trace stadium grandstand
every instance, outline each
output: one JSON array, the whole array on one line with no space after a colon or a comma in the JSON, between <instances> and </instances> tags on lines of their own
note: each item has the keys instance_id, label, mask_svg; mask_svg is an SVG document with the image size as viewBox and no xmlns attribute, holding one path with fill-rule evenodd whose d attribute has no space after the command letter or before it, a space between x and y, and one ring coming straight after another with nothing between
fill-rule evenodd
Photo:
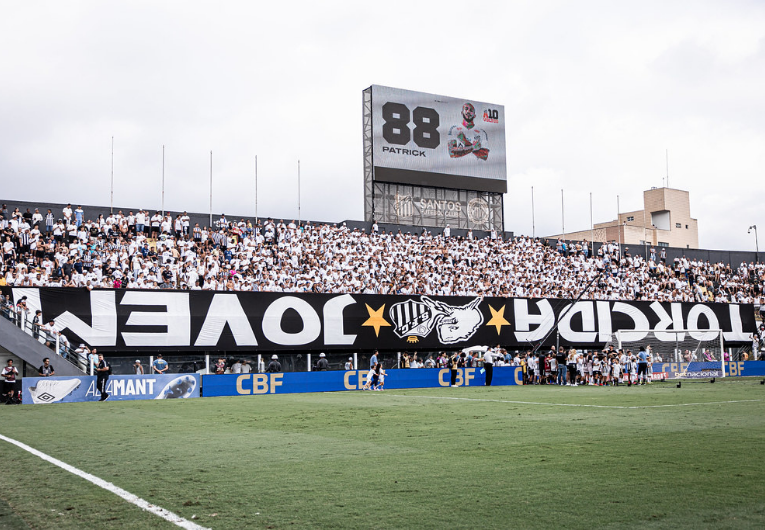
<instances>
[{"instance_id":1,"label":"stadium grandstand","mask_svg":"<svg viewBox=\"0 0 765 530\"><path fill-rule=\"evenodd\" d=\"M759 306L765 303L765 264L755 261L754 253L672 249L662 255L646 248L631 249L613 242L562 241L487 232L455 231L448 237L424 228L344 222L338 224L217 216L206 224L207 215L133 210L84 209L70 204L17 205L3 203L0 216L3 244L1 285L39 287L107 288L383 294L408 294L553 298L613 300L744 303ZM598 273L600 277L587 293L581 292ZM723 260L738 257L739 263ZM716 252L718 260L708 259Z\"/></svg>"},{"instance_id":2,"label":"stadium grandstand","mask_svg":"<svg viewBox=\"0 0 765 530\"><path fill-rule=\"evenodd\" d=\"M249 217L122 209L61 204L9 203L3 203L0 216L3 244L1 286L7 288L42 288L167 290L386 295L466 296L544 299L749 304L757 311L765 307L765 264L757 261L754 253L662 248L660 253L649 247L632 248L613 242L568 241L528 237L505 233L455 230L447 236L443 230L361 222L326 223ZM84 371L89 365L87 344L75 345L50 322L35 322L33 312L6 299L4 314L18 324L25 320L28 332ZM752 336L752 353L758 352L762 332L760 327ZM334 364L342 367L348 354L338 353L330 357ZM286 369L300 369L306 361L286 360Z\"/></svg>"}]
</instances>

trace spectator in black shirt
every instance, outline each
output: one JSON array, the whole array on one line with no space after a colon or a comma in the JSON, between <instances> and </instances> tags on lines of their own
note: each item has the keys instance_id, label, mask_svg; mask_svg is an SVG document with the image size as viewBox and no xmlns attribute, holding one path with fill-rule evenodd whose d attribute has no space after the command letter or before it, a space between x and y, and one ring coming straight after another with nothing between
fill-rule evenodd
<instances>
[{"instance_id":1,"label":"spectator in black shirt","mask_svg":"<svg viewBox=\"0 0 765 530\"><path fill-rule=\"evenodd\" d=\"M36 310L35 315L32 321L32 330L34 339L39 339L40 332L40 328L42 324L41 320L42 316L42 310Z\"/></svg>"},{"instance_id":2,"label":"spectator in black shirt","mask_svg":"<svg viewBox=\"0 0 765 530\"><path fill-rule=\"evenodd\" d=\"M566 385L567 373L567 353L565 348L562 345L555 354L557 365L558 374L557 379L557 384L564 386Z\"/></svg>"},{"instance_id":3,"label":"spectator in black shirt","mask_svg":"<svg viewBox=\"0 0 765 530\"><path fill-rule=\"evenodd\" d=\"M50 377L55 375L55 371L53 367L50 363L50 359L46 357L43 361L43 365L38 368L38 374L42 377Z\"/></svg>"},{"instance_id":4,"label":"spectator in black shirt","mask_svg":"<svg viewBox=\"0 0 765 530\"><path fill-rule=\"evenodd\" d=\"M538 364L537 368L538 378L539 384L547 384L546 377L545 368L546 354L540 351L538 355Z\"/></svg>"},{"instance_id":5,"label":"spectator in black shirt","mask_svg":"<svg viewBox=\"0 0 765 530\"><path fill-rule=\"evenodd\" d=\"M63 271L64 276L68 278L71 277L73 266L71 259L67 259L66 263L64 264L62 269Z\"/></svg>"},{"instance_id":6,"label":"spectator in black shirt","mask_svg":"<svg viewBox=\"0 0 765 530\"><path fill-rule=\"evenodd\" d=\"M98 362L96 366L97 376L97 387L101 395L100 401L105 401L110 396L106 391L107 386L110 374L111 374L111 368L108 362L104 358L103 354L98 354Z\"/></svg>"},{"instance_id":7,"label":"spectator in black shirt","mask_svg":"<svg viewBox=\"0 0 765 530\"><path fill-rule=\"evenodd\" d=\"M328 369L328 362L326 358L324 353L322 352L319 357L320 357L319 361L317 363L316 367L317 371L327 371Z\"/></svg>"},{"instance_id":8,"label":"spectator in black shirt","mask_svg":"<svg viewBox=\"0 0 765 530\"><path fill-rule=\"evenodd\" d=\"M278 360L278 356L274 354L271 359L272 359L268 366L266 370L266 372L271 373L278 373L282 371L282 367Z\"/></svg>"}]
</instances>

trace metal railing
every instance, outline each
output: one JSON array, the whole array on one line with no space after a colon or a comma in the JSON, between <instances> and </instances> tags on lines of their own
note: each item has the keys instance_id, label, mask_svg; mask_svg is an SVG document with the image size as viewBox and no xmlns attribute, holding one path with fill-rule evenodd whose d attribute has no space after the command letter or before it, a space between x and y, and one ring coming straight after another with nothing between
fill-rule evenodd
<instances>
[{"instance_id":1,"label":"metal railing","mask_svg":"<svg viewBox=\"0 0 765 530\"><path fill-rule=\"evenodd\" d=\"M0 311L3 317L10 321L21 330L51 350L60 357L84 372L87 372L88 368L91 363L86 352L80 352L72 348L65 336L60 333L52 333L45 329L41 323L36 323L29 319L26 311L19 311L14 307L10 305L4 305Z\"/></svg>"}]
</instances>

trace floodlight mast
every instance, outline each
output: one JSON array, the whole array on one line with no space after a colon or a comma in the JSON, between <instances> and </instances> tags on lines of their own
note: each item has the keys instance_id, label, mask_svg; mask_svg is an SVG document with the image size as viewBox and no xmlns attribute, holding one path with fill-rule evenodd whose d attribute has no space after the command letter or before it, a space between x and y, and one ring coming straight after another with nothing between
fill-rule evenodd
<instances>
[{"instance_id":1,"label":"floodlight mast","mask_svg":"<svg viewBox=\"0 0 765 530\"><path fill-rule=\"evenodd\" d=\"M114 136L111 137L111 177L110 200L110 215L114 214L113 213L113 202L114 180Z\"/></svg>"},{"instance_id":2,"label":"floodlight mast","mask_svg":"<svg viewBox=\"0 0 765 530\"><path fill-rule=\"evenodd\" d=\"M757 225L753 225L749 227L748 232L749 234L753 229L755 233L756 251L756 262L759 263L759 255L758 240Z\"/></svg>"}]
</instances>

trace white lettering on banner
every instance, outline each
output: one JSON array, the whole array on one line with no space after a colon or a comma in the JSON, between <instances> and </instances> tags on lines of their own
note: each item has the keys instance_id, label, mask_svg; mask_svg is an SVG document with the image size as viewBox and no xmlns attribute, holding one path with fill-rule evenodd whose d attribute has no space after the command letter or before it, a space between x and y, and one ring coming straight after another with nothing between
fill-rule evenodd
<instances>
[{"instance_id":1,"label":"white lettering on banner","mask_svg":"<svg viewBox=\"0 0 765 530\"><path fill-rule=\"evenodd\" d=\"M687 328L691 336L696 340L702 341L715 339L718 334L714 331L699 331L698 321L700 316L704 315L708 321L708 325L705 329L715 329L719 328L719 323L717 318L713 311L710 307L700 304L694 304L691 308L688 314L687 321Z\"/></svg>"},{"instance_id":2,"label":"white lettering on banner","mask_svg":"<svg viewBox=\"0 0 765 530\"><path fill-rule=\"evenodd\" d=\"M622 330L621 337L626 342L638 341L644 339L647 334L647 331L650 327L648 319L645 314L636 307L622 302L617 302L613 304L612 312L619 312L625 314L633 320L634 324L633 330L642 330L644 331L632 332Z\"/></svg>"},{"instance_id":3,"label":"white lettering on banner","mask_svg":"<svg viewBox=\"0 0 765 530\"><path fill-rule=\"evenodd\" d=\"M610 339L613 332L612 326L610 302L604 301L596 301L596 307L598 319L598 332L599 342L608 342Z\"/></svg>"},{"instance_id":4,"label":"white lettering on banner","mask_svg":"<svg viewBox=\"0 0 765 530\"><path fill-rule=\"evenodd\" d=\"M729 310L731 331L722 333L725 341L745 341L749 340L749 335L743 331L743 325L741 319L740 308L739 304L729 304Z\"/></svg>"},{"instance_id":5,"label":"white lettering on banner","mask_svg":"<svg viewBox=\"0 0 765 530\"><path fill-rule=\"evenodd\" d=\"M661 341L673 342L677 340L681 341L685 339L685 333L675 334L661 332L668 329L670 325L675 329L684 329L682 313L682 304L678 303L672 303L671 308L672 316L670 316L659 302L654 302L649 306L660 319L654 328L656 338Z\"/></svg>"},{"instance_id":6,"label":"white lettering on banner","mask_svg":"<svg viewBox=\"0 0 765 530\"><path fill-rule=\"evenodd\" d=\"M156 378L137 378L129 376L127 377L114 377L110 379L107 385L106 391L115 396L133 396L154 395L154 387L156 382ZM96 387L96 381L91 381L88 389L86 392L86 396L100 397L100 393Z\"/></svg>"},{"instance_id":7,"label":"white lettering on banner","mask_svg":"<svg viewBox=\"0 0 765 530\"><path fill-rule=\"evenodd\" d=\"M237 347L259 346L254 330L263 302L256 299L256 311L248 318L239 297L247 295L228 293L215 293L206 304L203 298L193 299L189 293L161 291L126 291L120 303L127 308L124 328L118 328L116 290L95 290L88 293L90 315L66 311L70 298L57 289L49 296L37 288L12 288L13 300L17 301L26 295L28 308L38 307L52 315L62 312L54 321L67 335L74 334L93 347L116 347L121 332L125 347L218 347L227 324ZM738 343L749 342L749 332L744 331L742 309L739 304L713 305L698 303L686 304L681 302L640 304L629 302L601 301L582 301L554 310L548 299L512 299L515 324L514 335L519 342L540 340L553 328L558 316L561 336L566 341L576 343L604 343L611 339L617 321L623 342L636 342L645 338L645 334L636 330L654 330L657 339L672 343L678 337L670 331L684 329L697 340L711 340L715 335L711 330L724 326L724 340ZM357 342L359 335L345 331L355 331L357 322L344 313L356 315L356 311L347 308L359 303L359 295L339 294L328 298L321 309L312 298L315 308L304 298L285 296L277 298L266 307L260 324L266 339L277 346L303 346L319 340L328 346L351 346ZM298 332L287 332L282 328L284 313L291 309L299 315ZM191 336L191 301L196 315L203 318L198 335ZM162 310L153 312L130 306L159 306ZM618 315L613 321L615 313L622 313L631 319L631 324ZM439 339L445 345L450 339L439 332ZM148 331L136 331L134 326L148 326ZM164 326L167 330L159 333L149 331ZM435 300L447 308L457 309ZM749 312L752 306L742 306Z\"/></svg>"},{"instance_id":8,"label":"white lettering on banner","mask_svg":"<svg viewBox=\"0 0 765 530\"><path fill-rule=\"evenodd\" d=\"M270 304L264 313L262 325L264 336L273 343L286 346L305 345L317 339L321 333L321 322L319 316L309 303L299 298L291 296L286 296L276 300ZM303 329L297 333L285 333L282 327L282 317L289 308L295 310L301 318L303 323Z\"/></svg>"},{"instance_id":9,"label":"white lettering on banner","mask_svg":"<svg viewBox=\"0 0 765 530\"><path fill-rule=\"evenodd\" d=\"M519 341L533 341L543 339L553 326L555 322L555 315L549 301L545 299L540 300L536 304L541 314L529 314L528 299L514 299L514 312L516 323L516 332L513 333ZM536 330L529 332L530 328L534 324L540 324Z\"/></svg>"},{"instance_id":10,"label":"white lettering on banner","mask_svg":"<svg viewBox=\"0 0 765 530\"><path fill-rule=\"evenodd\" d=\"M115 291L102 291L96 290L89 293L91 306L90 310L92 325L88 325L69 311L65 311L54 320L60 330L68 329L91 346L116 346L117 328L117 316L115 298Z\"/></svg>"},{"instance_id":11,"label":"white lettering on banner","mask_svg":"<svg viewBox=\"0 0 765 530\"><path fill-rule=\"evenodd\" d=\"M163 333L145 332L123 332L122 336L126 346L188 346L190 342L190 326L191 322L188 293L165 292L152 292L127 291L122 299L121 305L154 306L166 306L166 312L144 312L134 311L129 314L126 326L167 326L167 331Z\"/></svg>"},{"instance_id":12,"label":"white lettering on banner","mask_svg":"<svg viewBox=\"0 0 765 530\"><path fill-rule=\"evenodd\" d=\"M257 346L258 344L246 314L243 309L236 294L215 294L209 306L205 320L194 346L216 346L227 323L238 346Z\"/></svg>"},{"instance_id":13,"label":"white lettering on banner","mask_svg":"<svg viewBox=\"0 0 765 530\"><path fill-rule=\"evenodd\" d=\"M344 308L355 303L355 299L348 294L329 299L323 307L324 331L324 343L327 345L352 345L355 341L357 334L349 335L344 334L344 323L343 312Z\"/></svg>"},{"instance_id":14,"label":"white lettering on banner","mask_svg":"<svg viewBox=\"0 0 765 530\"><path fill-rule=\"evenodd\" d=\"M115 396L124 396L147 395L147 384L148 386L148 395L154 395L154 384L157 379L139 379L130 377L132 378L117 378L111 379L106 390Z\"/></svg>"},{"instance_id":15,"label":"white lettering on banner","mask_svg":"<svg viewBox=\"0 0 765 530\"><path fill-rule=\"evenodd\" d=\"M594 307L592 302L586 301L584 302L576 302L571 310L567 312L571 304L566 305L561 312L562 316L565 313L559 322L560 337L569 342L584 343L595 342L597 335L595 331L595 320ZM582 324L582 331L578 332L571 330L571 320L576 313L581 314Z\"/></svg>"}]
</instances>

